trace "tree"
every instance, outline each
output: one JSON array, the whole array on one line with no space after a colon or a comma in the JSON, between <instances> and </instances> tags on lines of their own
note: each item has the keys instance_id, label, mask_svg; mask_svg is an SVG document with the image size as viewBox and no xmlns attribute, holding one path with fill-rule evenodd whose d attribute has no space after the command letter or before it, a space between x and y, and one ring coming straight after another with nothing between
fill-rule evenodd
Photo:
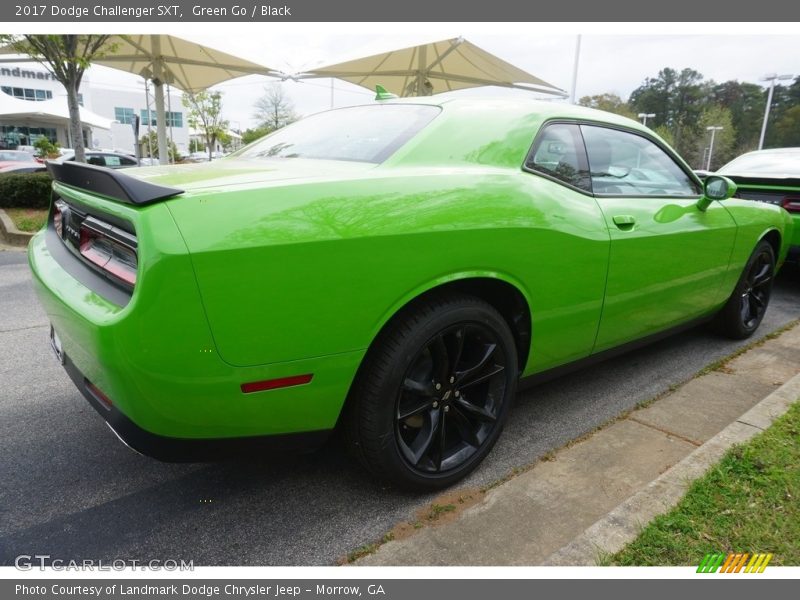
<instances>
[{"instance_id":1,"label":"tree","mask_svg":"<svg viewBox=\"0 0 800 600\"><path fill-rule=\"evenodd\" d=\"M70 121L70 130L76 161L85 162L85 154L78 96L78 92L84 73L94 59L114 49L107 44L110 35L31 35L13 36L5 34L0 36L0 43L10 44L16 52L27 55L42 64L66 89Z\"/></svg>"},{"instance_id":2,"label":"tree","mask_svg":"<svg viewBox=\"0 0 800 600\"><path fill-rule=\"evenodd\" d=\"M156 131L151 131L142 136L139 141L140 146L143 150L141 154L142 156L146 155L151 158L158 159L159 155L158 140ZM178 152L176 144L172 140L168 140L168 151L170 162L175 162L178 157Z\"/></svg>"},{"instance_id":3,"label":"tree","mask_svg":"<svg viewBox=\"0 0 800 600\"><path fill-rule=\"evenodd\" d=\"M694 147L683 156L686 160L697 168L705 169L710 145L711 133L706 127L722 127L722 130L714 130L714 143L711 164L711 170L716 170L736 156L736 144L737 138L730 109L719 105L711 105L703 111L698 122L697 129L698 133L696 138Z\"/></svg>"},{"instance_id":4,"label":"tree","mask_svg":"<svg viewBox=\"0 0 800 600\"><path fill-rule=\"evenodd\" d=\"M274 130L267 126L262 126L254 129L247 128L242 134L242 141L244 144L248 144L267 135Z\"/></svg>"},{"instance_id":5,"label":"tree","mask_svg":"<svg viewBox=\"0 0 800 600\"><path fill-rule=\"evenodd\" d=\"M183 104L189 111L187 121L191 127L202 132L206 140L209 156L209 160L213 160L213 152L218 138L225 133L229 125L228 121L223 119L221 114L222 104L222 92L212 92L204 91L191 93L185 92L182 97Z\"/></svg>"},{"instance_id":6,"label":"tree","mask_svg":"<svg viewBox=\"0 0 800 600\"><path fill-rule=\"evenodd\" d=\"M662 124L654 128L653 131L660 137L669 145L672 146L674 145L674 139L670 130L666 125Z\"/></svg>"},{"instance_id":7,"label":"tree","mask_svg":"<svg viewBox=\"0 0 800 600\"><path fill-rule=\"evenodd\" d=\"M775 143L774 147L796 147L800 146L800 104L796 104L790 108L786 109L780 117L770 127L774 133L771 139L774 139Z\"/></svg>"},{"instance_id":8,"label":"tree","mask_svg":"<svg viewBox=\"0 0 800 600\"><path fill-rule=\"evenodd\" d=\"M60 157L59 146L57 142L52 142L49 138L42 136L33 144L37 151L37 157L43 159Z\"/></svg>"},{"instance_id":9,"label":"tree","mask_svg":"<svg viewBox=\"0 0 800 600\"><path fill-rule=\"evenodd\" d=\"M255 102L255 112L254 116L259 122L261 128L267 127L272 131L276 130L297 120L297 116L291 101L286 95L280 83L276 82L265 86L264 95Z\"/></svg>"},{"instance_id":10,"label":"tree","mask_svg":"<svg viewBox=\"0 0 800 600\"><path fill-rule=\"evenodd\" d=\"M736 150L737 155L757 148L766 100L766 91L760 86L755 84L735 81L729 81L713 86L711 101L715 104L723 106L729 109L731 113L732 123L737 133Z\"/></svg>"},{"instance_id":11,"label":"tree","mask_svg":"<svg viewBox=\"0 0 800 600\"><path fill-rule=\"evenodd\" d=\"M781 139L785 137L785 133L779 133L775 125L783 120L785 114L800 103L800 77L797 77L791 85L786 86L779 84L775 86L774 90L773 97L765 139L765 147L780 147L786 145ZM763 114L765 100L763 100L761 109ZM759 124L764 123L761 119ZM791 118L785 122L789 122Z\"/></svg>"},{"instance_id":12,"label":"tree","mask_svg":"<svg viewBox=\"0 0 800 600\"><path fill-rule=\"evenodd\" d=\"M696 123L709 98L711 83L704 83L702 74L686 67L679 72L674 69L666 68L661 70L656 78L646 78L644 84L632 92L629 103L636 112L656 113L656 117L652 120L652 126L667 125L671 131L677 151L682 153L691 148L697 134Z\"/></svg>"},{"instance_id":13,"label":"tree","mask_svg":"<svg viewBox=\"0 0 800 600\"><path fill-rule=\"evenodd\" d=\"M580 105L613 113L633 119L637 119L637 114L632 110L628 103L622 100L617 94L611 93L605 93L597 95L581 97L579 101Z\"/></svg>"}]
</instances>

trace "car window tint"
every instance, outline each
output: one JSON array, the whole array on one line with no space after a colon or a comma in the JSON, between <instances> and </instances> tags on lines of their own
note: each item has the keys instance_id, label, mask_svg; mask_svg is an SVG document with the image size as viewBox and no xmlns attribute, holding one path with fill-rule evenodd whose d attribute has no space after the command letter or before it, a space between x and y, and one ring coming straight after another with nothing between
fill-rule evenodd
<instances>
[{"instance_id":1,"label":"car window tint","mask_svg":"<svg viewBox=\"0 0 800 600\"><path fill-rule=\"evenodd\" d=\"M121 166L121 161L120 157L112 155L104 155L105 161L106 166L110 167Z\"/></svg>"},{"instance_id":2,"label":"car window tint","mask_svg":"<svg viewBox=\"0 0 800 600\"><path fill-rule=\"evenodd\" d=\"M548 175L575 187L587 191L591 191L591 187L585 153L578 126L573 124L555 124L547 126L538 137L534 146L526 162L526 167L534 171Z\"/></svg>"},{"instance_id":3,"label":"car window tint","mask_svg":"<svg viewBox=\"0 0 800 600\"><path fill-rule=\"evenodd\" d=\"M597 126L581 125L590 168L592 187L595 194L629 195L638 196L695 196L699 194L699 190L688 174L663 150L655 143L642 136L619 130Z\"/></svg>"},{"instance_id":4,"label":"car window tint","mask_svg":"<svg viewBox=\"0 0 800 600\"><path fill-rule=\"evenodd\" d=\"M233 154L244 158L300 158L381 163L424 127L440 113L440 107L425 105L380 104L376 105L352 107L328 111L312 115L277 131Z\"/></svg>"},{"instance_id":5,"label":"car window tint","mask_svg":"<svg viewBox=\"0 0 800 600\"><path fill-rule=\"evenodd\" d=\"M86 158L86 162L91 165L101 166L105 166L106 162L102 156L93 155ZM69 160L75 160L74 157Z\"/></svg>"},{"instance_id":6,"label":"car window tint","mask_svg":"<svg viewBox=\"0 0 800 600\"><path fill-rule=\"evenodd\" d=\"M132 166L137 164L135 159L133 159L125 157L119 157L119 159L121 163L121 165L128 166Z\"/></svg>"}]
</instances>

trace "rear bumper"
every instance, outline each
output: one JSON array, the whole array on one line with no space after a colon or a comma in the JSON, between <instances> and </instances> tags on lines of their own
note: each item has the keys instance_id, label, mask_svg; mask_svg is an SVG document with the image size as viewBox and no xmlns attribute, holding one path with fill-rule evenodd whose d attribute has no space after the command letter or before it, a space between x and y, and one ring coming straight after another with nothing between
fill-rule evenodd
<instances>
[{"instance_id":1,"label":"rear bumper","mask_svg":"<svg viewBox=\"0 0 800 600\"><path fill-rule=\"evenodd\" d=\"M154 434L140 427L115 407L104 404L92 391L87 380L68 356L64 356L64 367L71 380L87 401L100 415L121 441L138 453L166 462L190 462L209 461L238 456L250 456L279 451L287 451L300 453L315 450L325 443L333 430L325 430L286 434L229 438L178 438Z\"/></svg>"},{"instance_id":2,"label":"rear bumper","mask_svg":"<svg viewBox=\"0 0 800 600\"><path fill-rule=\"evenodd\" d=\"M277 444L316 443L333 430L364 351L244 367L231 366L218 355L202 308L188 254L165 254L153 258L127 305L119 307L85 285L59 265L49 249L44 231L33 237L27 251L36 293L61 342L70 374L77 387L126 443L144 454L171 460L192 460L224 454L235 447L259 447L273 444L260 438L273 435ZM301 374L313 374L312 382L304 385L244 394L240 386L244 383L289 377ZM85 384L88 380L112 401L110 410L92 396Z\"/></svg>"}]
</instances>

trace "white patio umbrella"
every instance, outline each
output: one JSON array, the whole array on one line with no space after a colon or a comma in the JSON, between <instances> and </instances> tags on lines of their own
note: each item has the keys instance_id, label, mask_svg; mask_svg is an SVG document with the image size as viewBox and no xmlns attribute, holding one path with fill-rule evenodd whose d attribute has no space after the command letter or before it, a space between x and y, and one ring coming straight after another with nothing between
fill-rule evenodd
<instances>
[{"instance_id":1,"label":"white patio umbrella","mask_svg":"<svg viewBox=\"0 0 800 600\"><path fill-rule=\"evenodd\" d=\"M153 81L156 110L157 132L160 162L165 165L168 156L163 85L166 83L185 92L197 92L222 82L245 75L256 74L280 77L281 73L270 68L203 45L170 35L148 34L144 35L112 35L107 42L108 51L93 63L137 74Z\"/></svg>"},{"instance_id":2,"label":"white patio umbrella","mask_svg":"<svg viewBox=\"0 0 800 600\"><path fill-rule=\"evenodd\" d=\"M389 91L400 96L422 96L448 91L480 86L497 86L522 89L565 97L567 93L553 85L511 64L460 37L398 49L348 61L315 68L292 77L297 79L310 78L337 78L372 89L379 84Z\"/></svg>"},{"instance_id":3,"label":"white patio umbrella","mask_svg":"<svg viewBox=\"0 0 800 600\"><path fill-rule=\"evenodd\" d=\"M281 73L270 68L203 45L170 35L153 34L139 35L111 35L101 53L101 58L95 59L93 63L133 73L153 81L156 110L157 133L160 162L164 165L168 159L164 89L164 83L187 92L197 92L227 80L250 74L257 74L280 77ZM17 53L10 44L0 49L0 54Z\"/></svg>"}]
</instances>

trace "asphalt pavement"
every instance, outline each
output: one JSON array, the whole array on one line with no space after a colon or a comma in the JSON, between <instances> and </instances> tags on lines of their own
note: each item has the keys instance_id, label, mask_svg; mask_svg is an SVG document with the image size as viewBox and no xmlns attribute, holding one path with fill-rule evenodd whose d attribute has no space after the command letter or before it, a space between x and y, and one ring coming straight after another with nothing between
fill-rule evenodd
<instances>
[{"instance_id":1,"label":"asphalt pavement","mask_svg":"<svg viewBox=\"0 0 800 600\"><path fill-rule=\"evenodd\" d=\"M270 455L208 464L165 464L138 455L120 443L72 384L49 350L47 321L34 296L24 253L0 250L0 564L12 564L18 554L44 554L63 559L192 559L195 565L330 565L353 549L373 541L431 501L433 496L405 494L376 484L333 443L309 456ZM494 450L462 487L480 487L501 478L638 404L659 394L747 342L731 342L699 328L520 393L508 426ZM800 271L787 268L777 279L770 307L757 336L765 335L800 316Z\"/></svg>"}]
</instances>

